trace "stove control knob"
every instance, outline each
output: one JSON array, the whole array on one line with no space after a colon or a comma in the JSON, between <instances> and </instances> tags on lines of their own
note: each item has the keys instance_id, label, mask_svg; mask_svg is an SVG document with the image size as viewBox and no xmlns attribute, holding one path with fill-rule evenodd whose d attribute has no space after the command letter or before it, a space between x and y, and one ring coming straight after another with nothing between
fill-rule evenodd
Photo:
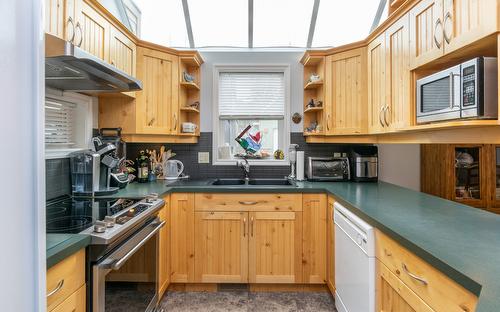
<instances>
[{"instance_id":1,"label":"stove control knob","mask_svg":"<svg viewBox=\"0 0 500 312\"><path fill-rule=\"evenodd\" d=\"M152 203L156 200L158 199L158 194L156 193L151 193L146 196L146 203Z\"/></svg>"},{"instance_id":2,"label":"stove control knob","mask_svg":"<svg viewBox=\"0 0 500 312\"><path fill-rule=\"evenodd\" d=\"M104 233L106 230L106 226L104 222L101 222L99 221L95 223L94 228L94 232L97 233Z\"/></svg>"},{"instance_id":3,"label":"stove control knob","mask_svg":"<svg viewBox=\"0 0 500 312\"><path fill-rule=\"evenodd\" d=\"M114 226L116 222L116 217L109 216L105 216L104 220L102 221L104 222L106 227L109 228L115 227Z\"/></svg>"}]
</instances>

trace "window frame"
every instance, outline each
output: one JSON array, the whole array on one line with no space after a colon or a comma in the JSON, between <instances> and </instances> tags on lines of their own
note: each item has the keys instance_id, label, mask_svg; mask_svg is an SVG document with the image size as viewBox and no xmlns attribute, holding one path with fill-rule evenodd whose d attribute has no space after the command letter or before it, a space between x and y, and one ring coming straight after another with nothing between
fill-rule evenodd
<instances>
[{"instance_id":1,"label":"window frame","mask_svg":"<svg viewBox=\"0 0 500 312\"><path fill-rule=\"evenodd\" d=\"M46 143L44 142L45 155L45 159L51 159L68 158L71 153L84 150L89 149L92 136L94 115L96 112L94 109L94 100L92 97L72 92L63 92L51 89L46 89L45 97L48 98L69 102L76 104L80 110L85 112L85 116L77 116L81 118L83 123L82 129L78 135L81 139L81 142L76 142L77 147L48 148ZM43 128L45 132L45 121ZM45 114L45 107L44 109L44 116ZM45 135L43 140L45 141Z\"/></svg>"},{"instance_id":2,"label":"window frame","mask_svg":"<svg viewBox=\"0 0 500 312\"><path fill-rule=\"evenodd\" d=\"M284 109L283 126L283 149L285 156L284 160L266 159L261 160L251 159L247 159L251 165L266 166L289 166L289 162L287 150L290 143L290 111L291 107L290 96L290 66L286 64L214 64L213 69L213 97L212 101L213 105L212 124L212 165L234 165L237 159L225 160L218 158L218 149L220 138L219 93L219 74L222 72L247 72L251 73L260 72L278 72L284 74L285 105Z\"/></svg>"}]
</instances>

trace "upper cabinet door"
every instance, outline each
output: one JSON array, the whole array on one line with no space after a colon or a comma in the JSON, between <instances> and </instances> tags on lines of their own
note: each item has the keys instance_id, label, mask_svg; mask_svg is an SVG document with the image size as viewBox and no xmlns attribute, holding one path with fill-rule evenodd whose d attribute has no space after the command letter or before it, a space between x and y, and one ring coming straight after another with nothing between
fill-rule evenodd
<instances>
[{"instance_id":1,"label":"upper cabinet door","mask_svg":"<svg viewBox=\"0 0 500 312\"><path fill-rule=\"evenodd\" d=\"M75 28L76 24L75 15L75 0L46 0L45 5L45 32L63 39L69 41L74 42L75 36Z\"/></svg>"},{"instance_id":2,"label":"upper cabinet door","mask_svg":"<svg viewBox=\"0 0 500 312\"><path fill-rule=\"evenodd\" d=\"M385 131L386 124L383 116L387 105L386 92L386 56L385 35L383 34L376 38L369 44L367 50L368 58L367 62L368 74L368 127L370 133L379 133Z\"/></svg>"},{"instance_id":3,"label":"upper cabinet door","mask_svg":"<svg viewBox=\"0 0 500 312\"><path fill-rule=\"evenodd\" d=\"M154 50L139 47L137 61L137 78L141 80L143 84L143 90L137 93L137 132L141 134L173 134L177 133L178 127L178 111L177 107L179 87L178 80L178 57L170 54Z\"/></svg>"},{"instance_id":4,"label":"upper cabinet door","mask_svg":"<svg viewBox=\"0 0 500 312\"><path fill-rule=\"evenodd\" d=\"M412 114L411 113L410 80L409 31L409 15L404 15L387 29L385 36L385 41L387 46L386 53L386 83L388 103L383 113L384 122L388 124L388 128L392 130L396 130L408 127L410 124Z\"/></svg>"},{"instance_id":5,"label":"upper cabinet door","mask_svg":"<svg viewBox=\"0 0 500 312\"><path fill-rule=\"evenodd\" d=\"M109 40L110 25L107 20L83 0L76 0L78 4L77 8L78 18L75 26L76 30L75 40L75 44L84 50L103 60L107 61L109 58L108 54L109 50L108 46Z\"/></svg>"},{"instance_id":6,"label":"upper cabinet door","mask_svg":"<svg viewBox=\"0 0 500 312\"><path fill-rule=\"evenodd\" d=\"M423 0L410 10L410 65L411 69L421 66L443 55L445 41L443 31L443 0Z\"/></svg>"},{"instance_id":7,"label":"upper cabinet door","mask_svg":"<svg viewBox=\"0 0 500 312\"><path fill-rule=\"evenodd\" d=\"M367 100L366 87L366 52L366 48L360 48L328 56L327 61L331 75L331 87L327 89L331 94L329 98L331 108L327 122L330 126L327 128L330 130L328 134L334 134L345 135L366 133L367 128L366 107Z\"/></svg>"},{"instance_id":8,"label":"upper cabinet door","mask_svg":"<svg viewBox=\"0 0 500 312\"><path fill-rule=\"evenodd\" d=\"M121 70L129 75L134 76L136 75L136 46L133 41L126 36L119 30L112 26L111 25L110 32L109 57L109 63L117 68Z\"/></svg>"},{"instance_id":9,"label":"upper cabinet door","mask_svg":"<svg viewBox=\"0 0 500 312\"><path fill-rule=\"evenodd\" d=\"M497 21L498 17L497 0L445 0L443 15L443 19L445 50L445 54L461 48L477 40L494 33L498 30Z\"/></svg>"}]
</instances>

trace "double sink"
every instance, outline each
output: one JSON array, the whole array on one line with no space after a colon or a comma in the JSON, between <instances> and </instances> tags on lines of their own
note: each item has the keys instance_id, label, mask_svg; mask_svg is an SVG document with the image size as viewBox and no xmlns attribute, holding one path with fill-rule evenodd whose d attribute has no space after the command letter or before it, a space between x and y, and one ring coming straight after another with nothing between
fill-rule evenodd
<instances>
[{"instance_id":1,"label":"double sink","mask_svg":"<svg viewBox=\"0 0 500 312\"><path fill-rule=\"evenodd\" d=\"M292 182L286 179L251 179L247 181L244 179L218 179L211 183L215 186L236 186L240 185L263 186L290 186L294 185Z\"/></svg>"}]
</instances>

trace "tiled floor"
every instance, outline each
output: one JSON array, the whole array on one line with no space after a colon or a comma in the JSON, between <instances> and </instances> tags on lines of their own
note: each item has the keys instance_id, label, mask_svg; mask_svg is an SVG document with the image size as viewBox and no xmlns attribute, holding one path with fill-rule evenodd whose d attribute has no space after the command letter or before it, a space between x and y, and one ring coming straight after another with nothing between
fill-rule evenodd
<instances>
[{"instance_id":1,"label":"tiled floor","mask_svg":"<svg viewBox=\"0 0 500 312\"><path fill-rule=\"evenodd\" d=\"M161 304L165 312L195 311L206 312L220 312L224 311L239 312L247 311L258 312L260 311L265 312L277 311L281 312L296 311L307 311L316 312L331 311L336 312L334 301L331 295L327 292L307 293L285 292L259 292L255 293L243 292L179 292L173 291L167 293L162 300Z\"/></svg>"}]
</instances>

